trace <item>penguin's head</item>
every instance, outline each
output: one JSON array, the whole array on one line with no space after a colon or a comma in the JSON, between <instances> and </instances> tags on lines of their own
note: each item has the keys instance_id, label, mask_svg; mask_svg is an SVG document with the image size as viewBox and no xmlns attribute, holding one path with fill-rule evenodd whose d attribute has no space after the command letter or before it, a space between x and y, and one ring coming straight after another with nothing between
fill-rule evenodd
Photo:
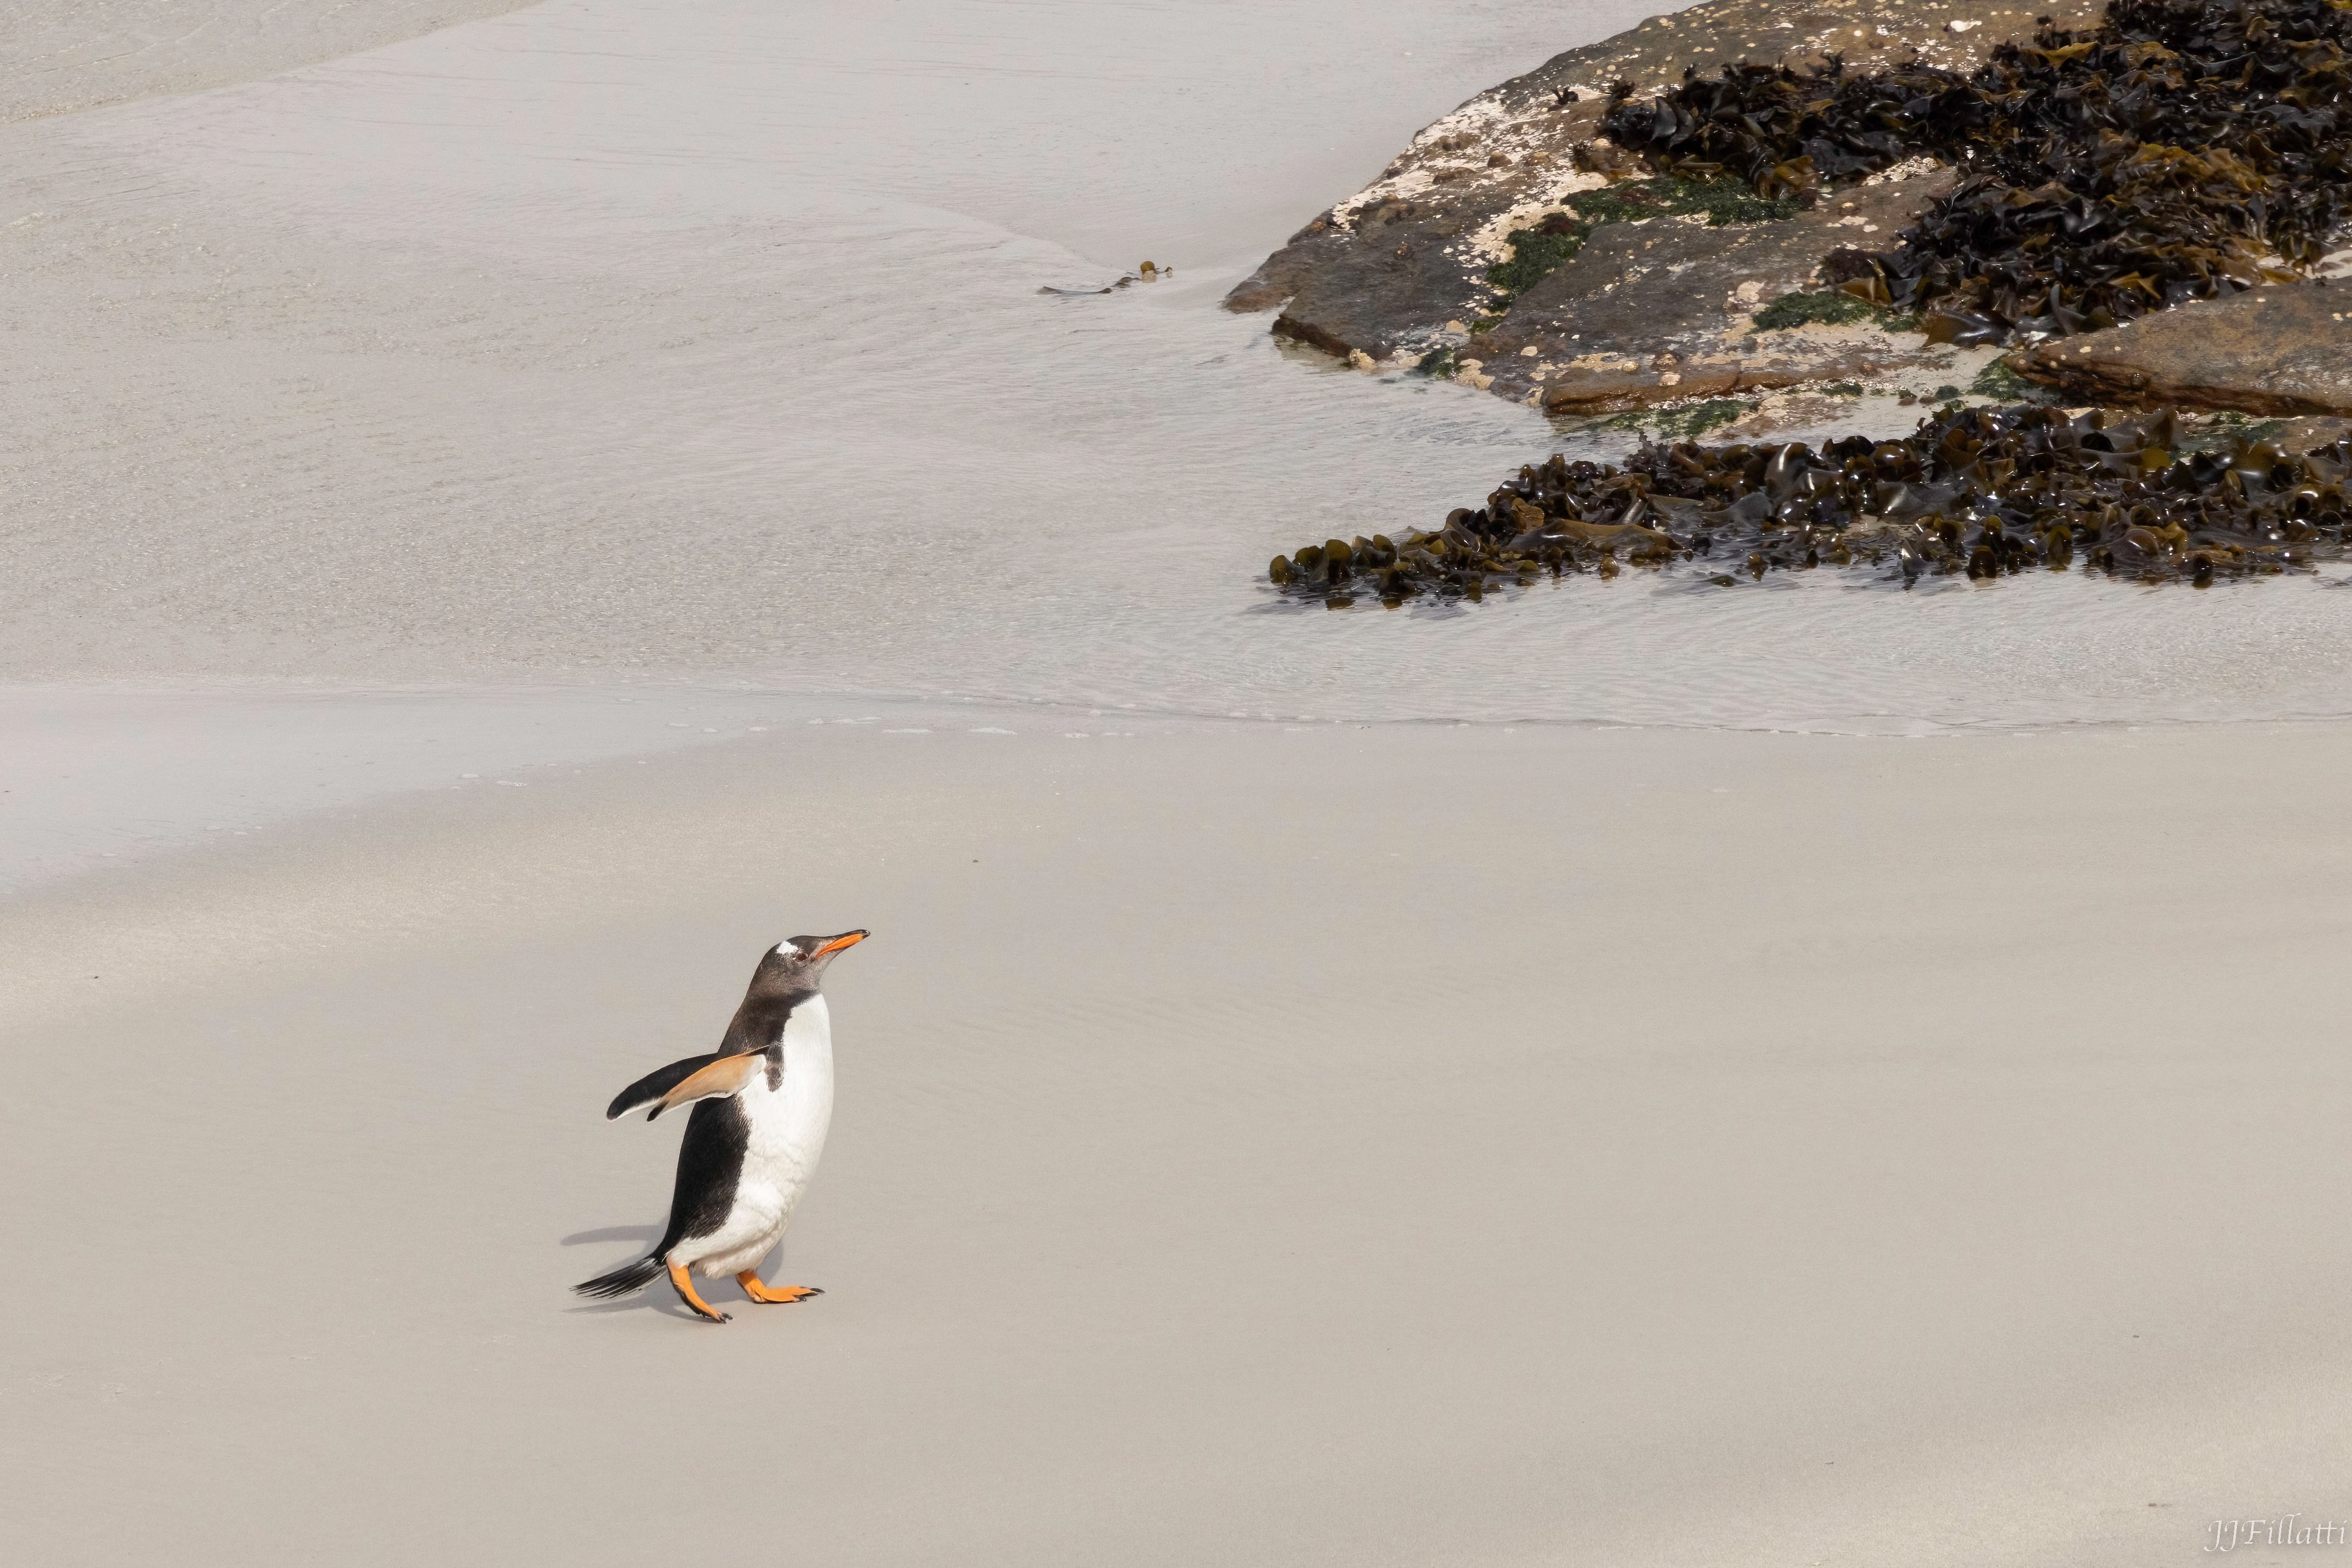
<instances>
[{"instance_id":1,"label":"penguin's head","mask_svg":"<svg viewBox=\"0 0 2352 1568\"><path fill-rule=\"evenodd\" d=\"M835 955L864 940L869 933L864 930L856 930L832 936L795 936L775 945L763 958L754 983L756 987L774 986L793 991L815 991L822 974Z\"/></svg>"}]
</instances>

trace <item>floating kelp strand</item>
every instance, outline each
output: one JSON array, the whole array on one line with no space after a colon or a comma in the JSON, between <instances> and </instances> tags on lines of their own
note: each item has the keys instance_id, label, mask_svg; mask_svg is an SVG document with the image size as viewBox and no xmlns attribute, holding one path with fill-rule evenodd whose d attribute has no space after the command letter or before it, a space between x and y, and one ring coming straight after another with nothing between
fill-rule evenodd
<instances>
[{"instance_id":1,"label":"floating kelp strand","mask_svg":"<svg viewBox=\"0 0 2352 1568\"><path fill-rule=\"evenodd\" d=\"M2094 410L2074 416L2040 405L1966 408L1951 405L1899 441L1851 437L1815 449L1802 443L1642 445L1619 466L1555 457L1523 468L1474 508L1454 508L1438 529L1309 544L1271 563L1268 580L1292 599L1326 601L1367 588L1391 608L1422 595L1482 601L1488 591L1589 570L1609 579L1627 565L1664 569L1710 556L1740 564L1752 580L1780 569L1850 568L1907 585L1925 574L1962 574L1978 581L2075 563L2155 580L2199 580L2296 569L2345 553L2352 440L2300 453L2239 433L2221 451L2184 450L2181 421L2169 409L2126 416Z\"/></svg>"},{"instance_id":2,"label":"floating kelp strand","mask_svg":"<svg viewBox=\"0 0 2352 1568\"><path fill-rule=\"evenodd\" d=\"M1752 64L1727 68L1716 80L1687 71L1682 86L1655 101L1616 98L1604 128L1616 142L1643 152L1663 173L1691 181L1737 175L1763 195L1854 180L1925 153L1959 168L1961 182L1885 251L1837 250L1823 261L1824 281L1869 306L1918 316L1930 340L1965 346L2063 336L2126 322L2148 310L2289 278L2315 265L2352 222L2352 11L2322 0L2117 0L2098 29L2082 34L2043 29L2032 46L2004 45L1970 77L1914 62L1868 76L1847 75L1841 61L1810 72Z\"/></svg>"}]
</instances>

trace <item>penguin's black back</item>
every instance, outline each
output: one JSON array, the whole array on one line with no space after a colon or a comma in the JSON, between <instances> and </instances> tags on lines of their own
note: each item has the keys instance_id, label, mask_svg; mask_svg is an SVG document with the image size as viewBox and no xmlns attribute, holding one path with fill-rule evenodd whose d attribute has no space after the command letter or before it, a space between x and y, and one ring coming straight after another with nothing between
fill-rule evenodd
<instances>
[{"instance_id":1,"label":"penguin's black back","mask_svg":"<svg viewBox=\"0 0 2352 1568\"><path fill-rule=\"evenodd\" d=\"M667 1232L652 1254L658 1259L684 1240L709 1234L723 1226L733 1207L749 1144L749 1119L739 1096L705 1100L694 1105L680 1146L672 1206Z\"/></svg>"}]
</instances>

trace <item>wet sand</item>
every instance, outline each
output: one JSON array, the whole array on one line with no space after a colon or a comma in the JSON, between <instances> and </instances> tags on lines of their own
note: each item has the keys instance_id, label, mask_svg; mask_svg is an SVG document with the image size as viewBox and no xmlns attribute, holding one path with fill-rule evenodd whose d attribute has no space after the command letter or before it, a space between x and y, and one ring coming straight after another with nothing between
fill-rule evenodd
<instances>
[{"instance_id":1,"label":"wet sand","mask_svg":"<svg viewBox=\"0 0 2352 1568\"><path fill-rule=\"evenodd\" d=\"M2210 1518L2341 1506L2351 1188L2331 1132L2352 1105L2340 1045L2345 842L2336 793L2352 742L2337 727L1905 741L1625 731L1118 726L876 723L805 725L506 791L431 795L21 895L0 913L8 1251L26 1264L8 1340L7 1515L39 1561L620 1561L747 1551L848 1563L1998 1563L2135 1565L2187 1556ZM774 1276L828 1294L707 1328L662 1298L583 1307L564 1288L641 1247L661 1218L675 1132L599 1119L604 1098L647 1066L707 1047L767 941L859 923L877 933L832 979L843 1084L834 1146Z\"/></svg>"}]
</instances>

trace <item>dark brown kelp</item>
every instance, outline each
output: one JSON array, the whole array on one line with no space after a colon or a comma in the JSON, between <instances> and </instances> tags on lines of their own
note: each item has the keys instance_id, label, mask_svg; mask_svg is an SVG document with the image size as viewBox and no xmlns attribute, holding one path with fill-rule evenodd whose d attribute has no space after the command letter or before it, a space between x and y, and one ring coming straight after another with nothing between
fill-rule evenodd
<instances>
[{"instance_id":1,"label":"dark brown kelp","mask_svg":"<svg viewBox=\"0 0 2352 1568\"><path fill-rule=\"evenodd\" d=\"M1623 564L1666 566L1687 562L1726 584L1774 571L1843 565L1908 585L1926 573L1986 577L2078 563L2122 575L2196 582L2296 569L2344 554L2352 439L2299 455L2242 434L2220 451L2182 452L2179 420L2169 411L2127 416L2031 406L1964 408L1953 405L1901 440L1848 437L1815 450L1802 444L1641 446L1621 467L1554 458L1506 481L1477 509L1456 509L1437 531L1329 541L1274 560L1269 575L1289 596L1344 607L1364 595L1395 607L1419 595L1476 600L1497 589L1585 570L1613 577Z\"/></svg>"},{"instance_id":2,"label":"dark brown kelp","mask_svg":"<svg viewBox=\"0 0 2352 1568\"><path fill-rule=\"evenodd\" d=\"M1648 102L1615 101L1606 131L1666 173L1695 180L1737 175L1768 196L1853 181L1923 153L1958 167L1961 183L1885 251L1840 250L1824 263L1831 281L1864 300L1920 316L1930 338L1964 344L2034 340L2116 325L2151 310L2284 279L2315 264L2352 223L2352 11L2323 0L2116 0L2100 28L2081 34L2044 29L2032 46L2005 45L1969 77L1915 63L1868 77L1743 64Z\"/></svg>"}]
</instances>

